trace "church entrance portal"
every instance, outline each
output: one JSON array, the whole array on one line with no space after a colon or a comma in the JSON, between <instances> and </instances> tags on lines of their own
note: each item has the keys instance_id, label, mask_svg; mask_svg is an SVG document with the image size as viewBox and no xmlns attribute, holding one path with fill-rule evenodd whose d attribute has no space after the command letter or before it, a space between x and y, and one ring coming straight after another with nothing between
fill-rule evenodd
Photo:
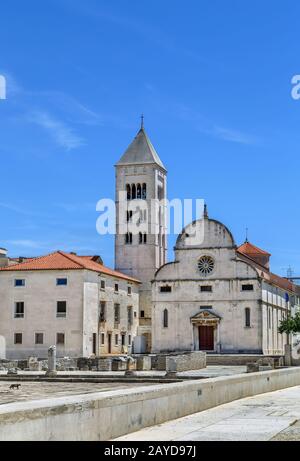
<instances>
[{"instance_id":1,"label":"church entrance portal","mask_svg":"<svg viewBox=\"0 0 300 461\"><path fill-rule=\"evenodd\" d=\"M206 351L210 351L214 350L214 326L199 326L199 350Z\"/></svg>"}]
</instances>

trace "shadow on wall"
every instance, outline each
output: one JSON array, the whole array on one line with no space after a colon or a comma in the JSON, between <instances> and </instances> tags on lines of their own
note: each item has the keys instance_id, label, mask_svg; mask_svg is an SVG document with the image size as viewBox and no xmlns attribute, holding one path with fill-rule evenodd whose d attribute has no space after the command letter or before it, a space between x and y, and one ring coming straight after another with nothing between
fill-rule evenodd
<instances>
[{"instance_id":1,"label":"shadow on wall","mask_svg":"<svg viewBox=\"0 0 300 461\"><path fill-rule=\"evenodd\" d=\"M6 342L5 337L4 337L0 335L0 359L5 359L6 357Z\"/></svg>"}]
</instances>

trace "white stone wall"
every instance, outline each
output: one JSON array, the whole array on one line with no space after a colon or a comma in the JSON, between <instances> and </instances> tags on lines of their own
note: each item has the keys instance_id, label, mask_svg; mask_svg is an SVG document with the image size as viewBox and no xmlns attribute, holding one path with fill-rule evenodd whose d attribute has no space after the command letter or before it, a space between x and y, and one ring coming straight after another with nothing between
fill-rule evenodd
<instances>
[{"instance_id":1,"label":"white stone wall","mask_svg":"<svg viewBox=\"0 0 300 461\"><path fill-rule=\"evenodd\" d=\"M0 272L0 334L6 339L6 358L26 358L31 355L46 358L48 349L52 345L56 344L56 333L65 333L65 347L58 347L58 356L81 356L83 352L82 342L83 320L83 288L84 282L83 271L19 271L15 272ZM14 318L14 304L19 301L25 301L25 318ZM56 318L57 301L67 301L67 313L66 318ZM23 333L23 345L14 345L14 333ZM44 345L35 345L35 333L44 333ZM56 278L68 278L68 286L56 286ZM25 279L25 287L14 287L15 278Z\"/></svg>"},{"instance_id":2,"label":"white stone wall","mask_svg":"<svg viewBox=\"0 0 300 461\"><path fill-rule=\"evenodd\" d=\"M120 354L124 351L121 344L122 334L125 334L125 346L129 352L131 352L134 339L137 334L139 319L139 285L134 283L130 283L124 280L112 278L104 275L99 278L105 282L105 290L101 290L99 285L99 301L102 301L106 303L106 321L99 324L99 346L100 354L109 354L108 343L108 335L111 334L111 354ZM120 304L120 322L118 326L115 325L114 316L114 304ZM132 307L132 320L133 322L131 326L128 323L128 307ZM119 285L119 292L115 293L115 285L116 281ZM128 286L130 286L132 291L131 295L128 294ZM105 341L102 345L101 336L103 333ZM115 343L115 335L118 335L118 344ZM129 336L131 336L131 347L129 344Z\"/></svg>"},{"instance_id":3,"label":"white stone wall","mask_svg":"<svg viewBox=\"0 0 300 461\"><path fill-rule=\"evenodd\" d=\"M274 288L271 284L262 283L257 270L250 264L239 259L236 253L236 247L232 236L226 227L217 221L206 219L197 223L198 236L201 238L196 241L192 238L193 232L192 225L188 226L178 238L175 251L175 262L166 265L159 270L155 278L152 289L153 299L153 323L152 334L153 338L152 347L153 352L199 350L198 324L193 325L191 318L204 311L207 306L211 306L210 312L218 318L214 333L214 351L220 353L250 353L283 354L286 341L285 335L281 336L277 331L282 312L290 307L285 305L285 291ZM204 255L212 257L214 261L214 271L205 277L201 275L198 268L199 258ZM272 318L272 326L267 324L266 305L267 301L271 303L274 314ZM168 309L169 324L166 329L163 324L164 309ZM250 308L250 327L246 326L245 308ZM160 288L167 285L171 287L171 293L160 293ZM243 291L241 286L249 284L253 285L253 291ZM201 287L207 285L212 286L212 292L201 292Z\"/></svg>"},{"instance_id":4,"label":"white stone wall","mask_svg":"<svg viewBox=\"0 0 300 461\"><path fill-rule=\"evenodd\" d=\"M116 277L108 276L100 277L97 272L85 270L49 271L0 272L0 321L1 355L11 359L35 356L46 359L48 348L56 343L56 333L65 333L65 346L57 346L57 357L90 357L93 352L93 334L96 334L96 354L107 353L107 337L108 331L112 332L112 353L121 353L121 333L126 334L126 346L128 344L127 308L130 304L136 313L130 333L133 341L137 332L138 320L138 305L139 301L138 284L132 283L132 295L128 296L127 291L128 281ZM14 306L17 301L23 301L25 305L25 318L14 318ZM67 301L67 311L66 318L56 318L57 301ZM120 303L121 321L118 330L113 326L114 303ZM107 323L99 323L100 300L107 301ZM44 333L44 345L35 345L35 333ZM22 333L23 340L21 345L14 345L14 333ZM67 286L56 286L56 278L67 278L68 282ZM15 278L25 279L25 287L14 287ZM100 290L100 279L107 281L105 291ZM101 347L101 333L105 333L105 345ZM119 283L119 293L113 293L115 283ZM115 346L115 334L119 334L119 345ZM3 350L3 343L5 343L5 354Z\"/></svg>"},{"instance_id":5,"label":"white stone wall","mask_svg":"<svg viewBox=\"0 0 300 461\"><path fill-rule=\"evenodd\" d=\"M151 304L152 292L151 281L153 280L156 270L166 262L167 252L167 239L163 240L159 233L159 229L162 234L166 233L167 227L167 219L165 207L162 209L160 217L158 213L152 216L150 212L151 208L151 200L158 199L158 187L160 184L163 188L163 196L166 197L167 191L167 178L165 172L155 164L138 165L118 166L116 169L116 225L115 252L115 266L117 270L139 279L142 283L140 290L140 312L144 312L144 317L140 319L141 328L139 334L146 334L149 348L151 347L151 324L152 302ZM129 209L130 203L125 199L121 204L119 201L119 191L126 191L126 184L139 184L147 184L147 199L148 213L147 222L142 223L145 227L140 230L148 232L147 239L147 244L139 244L139 235L133 235L133 245L125 245L125 233L129 230L126 212L119 218L119 213L120 207L125 210ZM133 202L138 203L138 199Z\"/></svg>"}]
</instances>

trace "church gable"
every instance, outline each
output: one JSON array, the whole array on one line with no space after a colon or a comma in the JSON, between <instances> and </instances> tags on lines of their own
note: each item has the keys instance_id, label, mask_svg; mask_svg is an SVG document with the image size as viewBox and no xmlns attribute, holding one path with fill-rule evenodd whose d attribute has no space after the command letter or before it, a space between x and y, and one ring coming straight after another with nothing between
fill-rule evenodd
<instances>
[{"instance_id":1,"label":"church gable","mask_svg":"<svg viewBox=\"0 0 300 461\"><path fill-rule=\"evenodd\" d=\"M176 246L177 249L202 248L234 248L235 244L233 236L226 226L218 221L212 219L204 218L188 225L182 232L177 239Z\"/></svg>"}]
</instances>

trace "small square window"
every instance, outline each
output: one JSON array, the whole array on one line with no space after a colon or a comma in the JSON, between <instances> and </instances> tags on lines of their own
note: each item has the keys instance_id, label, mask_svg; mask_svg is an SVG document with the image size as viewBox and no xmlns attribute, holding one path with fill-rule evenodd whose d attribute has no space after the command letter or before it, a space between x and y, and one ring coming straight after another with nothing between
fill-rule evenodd
<instances>
[{"instance_id":1,"label":"small square window","mask_svg":"<svg viewBox=\"0 0 300 461\"><path fill-rule=\"evenodd\" d=\"M201 286L200 289L201 292L212 292L212 286Z\"/></svg>"},{"instance_id":2,"label":"small square window","mask_svg":"<svg viewBox=\"0 0 300 461\"><path fill-rule=\"evenodd\" d=\"M56 285L59 286L67 286L67 278L57 278L56 281Z\"/></svg>"},{"instance_id":3,"label":"small square window","mask_svg":"<svg viewBox=\"0 0 300 461\"><path fill-rule=\"evenodd\" d=\"M44 342L44 337L43 333L36 333L35 336L35 344L38 345L42 345Z\"/></svg>"},{"instance_id":4,"label":"small square window","mask_svg":"<svg viewBox=\"0 0 300 461\"><path fill-rule=\"evenodd\" d=\"M106 283L105 280L101 280L100 283L100 289L104 291L106 287Z\"/></svg>"},{"instance_id":5,"label":"small square window","mask_svg":"<svg viewBox=\"0 0 300 461\"><path fill-rule=\"evenodd\" d=\"M56 344L59 345L64 345L65 343L65 334L63 333L57 333L56 338Z\"/></svg>"},{"instance_id":6,"label":"small square window","mask_svg":"<svg viewBox=\"0 0 300 461\"><path fill-rule=\"evenodd\" d=\"M14 344L17 345L21 345L22 343L22 333L15 333L14 336Z\"/></svg>"},{"instance_id":7,"label":"small square window","mask_svg":"<svg viewBox=\"0 0 300 461\"><path fill-rule=\"evenodd\" d=\"M57 304L57 312L56 314L57 318L65 318L66 316L67 305L66 301L58 301Z\"/></svg>"},{"instance_id":8,"label":"small square window","mask_svg":"<svg viewBox=\"0 0 300 461\"><path fill-rule=\"evenodd\" d=\"M253 284L244 284L246 285L242 285L242 291L253 291L254 289L254 288Z\"/></svg>"},{"instance_id":9,"label":"small square window","mask_svg":"<svg viewBox=\"0 0 300 461\"><path fill-rule=\"evenodd\" d=\"M15 287L24 287L25 285L25 280L23 279L15 279Z\"/></svg>"},{"instance_id":10,"label":"small square window","mask_svg":"<svg viewBox=\"0 0 300 461\"><path fill-rule=\"evenodd\" d=\"M160 288L160 292L163 293L168 293L172 292L172 287L167 285L168 286L161 286Z\"/></svg>"}]
</instances>

